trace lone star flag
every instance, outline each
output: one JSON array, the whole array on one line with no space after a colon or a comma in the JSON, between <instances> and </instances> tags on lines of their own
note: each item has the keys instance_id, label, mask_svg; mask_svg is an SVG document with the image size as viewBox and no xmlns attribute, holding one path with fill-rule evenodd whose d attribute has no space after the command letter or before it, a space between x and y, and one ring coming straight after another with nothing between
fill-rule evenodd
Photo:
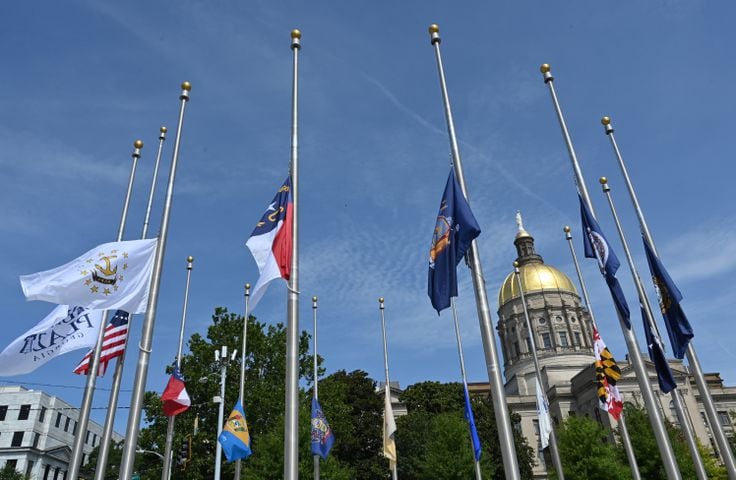
<instances>
[{"instance_id":1,"label":"lone star flag","mask_svg":"<svg viewBox=\"0 0 736 480\"><path fill-rule=\"evenodd\" d=\"M641 310L645 334L650 360L654 363L660 388L663 393L670 393L676 386L676 382L668 363L659 337L652 329L645 311L643 308Z\"/></svg>"},{"instance_id":2,"label":"lone star flag","mask_svg":"<svg viewBox=\"0 0 736 480\"><path fill-rule=\"evenodd\" d=\"M127 312L118 309L115 313L112 319L105 329L102 351L100 355L100 362L98 372L98 376L103 376L106 372L109 362L116 357L123 355L126 345L128 332L129 316ZM85 356L75 369L73 373L87 375L94 350L93 348Z\"/></svg>"},{"instance_id":3,"label":"lone star flag","mask_svg":"<svg viewBox=\"0 0 736 480\"><path fill-rule=\"evenodd\" d=\"M693 330L680 304L682 296L658 257L654 253L648 242L644 239L645 251L657 294L660 306L668 333L674 356L679 359L683 359L690 341L694 335Z\"/></svg>"},{"instance_id":4,"label":"lone star flag","mask_svg":"<svg viewBox=\"0 0 736 480\"><path fill-rule=\"evenodd\" d=\"M603 410L607 411L615 420L619 420L623 407L623 402L619 391L616 385L621 376L621 371L616 362L613 356L600 336L596 328L593 328L594 340L595 367L597 390L599 401L599 407Z\"/></svg>"},{"instance_id":5,"label":"lone star flag","mask_svg":"<svg viewBox=\"0 0 736 480\"><path fill-rule=\"evenodd\" d=\"M229 417L218 440L229 463L239 459L243 459L249 457L252 453L250 447L250 438L245 416L245 412L239 399Z\"/></svg>"},{"instance_id":6,"label":"lone star flag","mask_svg":"<svg viewBox=\"0 0 736 480\"><path fill-rule=\"evenodd\" d=\"M320 455L322 459L326 459L334 443L335 439L331 428L328 423L323 411L317 399L312 397L311 424L311 450L313 455Z\"/></svg>"},{"instance_id":7,"label":"lone star flag","mask_svg":"<svg viewBox=\"0 0 736 480\"><path fill-rule=\"evenodd\" d=\"M455 177L454 170L451 169L448 178L439 209L429 254L428 292L432 305L438 313L442 310L450 306L450 298L458 296L457 287L457 265L465 255L472 242L481 232L480 228L465 198Z\"/></svg>"},{"instance_id":8,"label":"lone star flag","mask_svg":"<svg viewBox=\"0 0 736 480\"><path fill-rule=\"evenodd\" d=\"M175 366L173 372L161 397L163 404L163 410L165 415L170 417L175 416L186 411L191 405L191 401L185 386L184 380L179 369Z\"/></svg>"},{"instance_id":9,"label":"lone star flag","mask_svg":"<svg viewBox=\"0 0 736 480\"><path fill-rule=\"evenodd\" d=\"M84 348L89 348L95 345L102 319L102 311L87 311L80 307L69 307L65 305L58 305L46 318L17 338L0 353L0 376L10 376L30 373L54 358L69 352Z\"/></svg>"},{"instance_id":10,"label":"lone star flag","mask_svg":"<svg viewBox=\"0 0 736 480\"><path fill-rule=\"evenodd\" d=\"M581 209L582 225L584 234L583 237L585 257L590 258L596 258L598 262L600 270L604 277L610 291L619 316L624 322L627 328L631 329L630 318L630 311L619 282L615 275L620 266L620 262L615 254L597 222L580 196L578 195Z\"/></svg>"},{"instance_id":11,"label":"lone star flag","mask_svg":"<svg viewBox=\"0 0 736 480\"><path fill-rule=\"evenodd\" d=\"M57 304L76 305L91 310L113 310L120 309L133 313L144 313L147 305L151 276L157 244L157 239L112 242L100 245L68 263L53 269L19 277L26 300L41 300Z\"/></svg>"},{"instance_id":12,"label":"lone star flag","mask_svg":"<svg viewBox=\"0 0 736 480\"><path fill-rule=\"evenodd\" d=\"M250 310L252 311L264 293L269 283L278 278L289 280L292 258L293 206L291 192L291 180L288 176L261 219L257 224L246 244L253 256L259 269L260 276L250 297Z\"/></svg>"}]
</instances>

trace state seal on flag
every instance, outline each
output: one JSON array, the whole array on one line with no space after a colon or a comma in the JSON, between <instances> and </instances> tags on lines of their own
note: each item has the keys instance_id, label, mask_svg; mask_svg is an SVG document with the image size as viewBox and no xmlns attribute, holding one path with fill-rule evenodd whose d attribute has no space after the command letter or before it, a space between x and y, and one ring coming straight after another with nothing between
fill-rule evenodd
<instances>
[{"instance_id":1,"label":"state seal on flag","mask_svg":"<svg viewBox=\"0 0 736 480\"><path fill-rule=\"evenodd\" d=\"M102 296L107 296L118 290L120 285L124 280L124 273L128 268L127 260L128 258L128 252L120 252L116 249L113 249L108 252L101 251L97 254L97 258L87 258L83 263L79 270L80 274L83 278L84 285L89 288L91 294L98 294Z\"/></svg>"},{"instance_id":2,"label":"state seal on flag","mask_svg":"<svg viewBox=\"0 0 736 480\"><path fill-rule=\"evenodd\" d=\"M666 315L668 311L672 304L672 299L665 283L662 279L655 275L652 276L654 286L661 312Z\"/></svg>"},{"instance_id":3,"label":"state seal on flag","mask_svg":"<svg viewBox=\"0 0 736 480\"><path fill-rule=\"evenodd\" d=\"M430 268L434 268L435 260L450 244L450 235L452 228L452 217L447 217L443 215L438 215L430 249ZM440 209L440 212L446 208L446 203L443 199Z\"/></svg>"}]
</instances>

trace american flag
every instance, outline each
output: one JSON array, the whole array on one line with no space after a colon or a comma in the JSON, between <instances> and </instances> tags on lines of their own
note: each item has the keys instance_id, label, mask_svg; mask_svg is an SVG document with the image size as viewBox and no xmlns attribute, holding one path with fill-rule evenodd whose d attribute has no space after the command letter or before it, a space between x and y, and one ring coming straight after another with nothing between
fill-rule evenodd
<instances>
[{"instance_id":1,"label":"american flag","mask_svg":"<svg viewBox=\"0 0 736 480\"><path fill-rule=\"evenodd\" d=\"M121 310L117 310L105 330L104 341L100 358L100 363L98 371L98 376L104 376L108 366L108 362L124 353L128 333L129 313ZM94 349L91 349L73 371L74 373L86 375L89 369Z\"/></svg>"}]
</instances>

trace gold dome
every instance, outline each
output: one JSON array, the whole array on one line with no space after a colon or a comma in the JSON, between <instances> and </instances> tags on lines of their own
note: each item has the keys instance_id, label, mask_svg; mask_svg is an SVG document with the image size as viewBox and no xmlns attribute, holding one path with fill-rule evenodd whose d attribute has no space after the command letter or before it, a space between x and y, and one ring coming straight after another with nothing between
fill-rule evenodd
<instances>
[{"instance_id":1,"label":"gold dome","mask_svg":"<svg viewBox=\"0 0 736 480\"><path fill-rule=\"evenodd\" d=\"M520 273L522 286L525 294L540 291L563 291L573 293L577 295L577 291L573 283L565 274L553 267L542 263L530 263L520 267ZM518 281L514 272L511 272L505 279L499 292L499 307L511 300L520 296Z\"/></svg>"}]
</instances>

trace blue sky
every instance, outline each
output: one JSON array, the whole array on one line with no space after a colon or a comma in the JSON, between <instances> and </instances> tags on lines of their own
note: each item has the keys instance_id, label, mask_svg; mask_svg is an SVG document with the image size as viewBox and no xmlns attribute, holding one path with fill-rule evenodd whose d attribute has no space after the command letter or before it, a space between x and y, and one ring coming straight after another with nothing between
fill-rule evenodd
<instances>
[{"instance_id":1,"label":"blue sky","mask_svg":"<svg viewBox=\"0 0 736 480\"><path fill-rule=\"evenodd\" d=\"M428 24L439 22L447 77L473 210L483 230L478 242L493 312L497 309L497 290L514 261L515 212L520 209L544 259L575 279L561 226L569 224L579 232L578 208L568 157L538 65L551 62L558 94L602 225L620 252L611 217L596 179L606 174L642 275L646 268L633 212L599 117L609 114L662 257L685 296L684 306L696 331L695 344L706 371L720 371L729 384L735 383L733 311L736 307L736 215L733 208L732 114L734 110L731 3L663 1L647 2L375 2L359 4L348 2L16 2L6 6L0 44L4 73L0 78L0 205L3 213L0 228L3 346L46 315L53 306L23 299L17 276L54 267L115 236L135 138L145 141L125 238L140 236L160 124L175 130L180 82L188 79L193 85L185 126L147 389L162 391L166 381L164 368L175 353L188 254L195 257L187 333L204 332L217 305L241 312L243 283L257 281L257 267L243 244L288 172L291 74L290 29L302 29L300 112L302 327L311 329L311 295L320 296L320 343L328 371L363 369L379 380L383 374L377 297L385 296L392 378L406 385L423 380L458 381L459 371L449 311L438 318L426 295L427 251L449 165L449 147ZM463 270L458 302L470 381L487 380L469 274ZM78 404L84 379L71 373L81 353L62 357L31 374L1 381L73 385L80 388L42 387ZM604 338L618 357L626 350L603 282L590 259L583 266ZM286 288L274 283L254 314L266 322L285 321ZM157 232L173 137L167 143L151 229ZM635 305L635 293L625 264L619 274L630 302ZM128 359L123 388L131 387L136 362ZM132 325L131 345L139 341L141 318ZM98 391L93 405L104 408L108 394ZM120 413L116 430L124 432L126 415ZM122 392L120 406L129 405L129 392ZM103 412L96 409L91 418L102 422Z\"/></svg>"}]
</instances>

